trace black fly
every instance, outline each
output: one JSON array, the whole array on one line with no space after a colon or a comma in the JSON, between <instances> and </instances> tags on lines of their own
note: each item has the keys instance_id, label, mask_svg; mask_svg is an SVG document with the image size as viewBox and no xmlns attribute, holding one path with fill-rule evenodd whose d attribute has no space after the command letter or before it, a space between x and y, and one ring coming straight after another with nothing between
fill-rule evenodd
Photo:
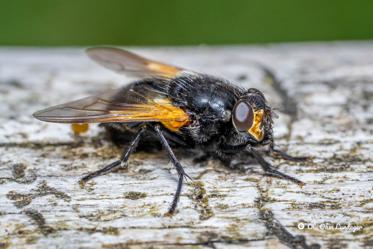
<instances>
[{"instance_id":1,"label":"black fly","mask_svg":"<svg viewBox=\"0 0 373 249\"><path fill-rule=\"evenodd\" d=\"M249 158L254 158L261 166L267 175L288 180L300 185L304 185L301 181L278 171L269 164L256 149L260 146L267 145L272 153L287 160L301 160L305 158L296 158L274 148L272 127L273 123L272 119L273 113L262 92L254 88L242 89L220 78L194 72L166 64L144 58L130 52L114 48L92 48L87 50L88 56L103 66L119 73L134 75L143 79L118 90L52 107L36 112L33 117L43 121L62 123L102 123L111 133L114 140L124 139L129 145L122 155L120 159L95 172L89 174L82 178L83 183L95 177L126 166L130 155L140 143L145 144L154 144L157 139L167 152L178 174L179 178L176 192L169 210L169 214L173 213L177 206L184 179L189 177L173 152L171 146L199 149L207 155L217 158L228 164L236 155L244 153Z\"/></svg>"}]
</instances>

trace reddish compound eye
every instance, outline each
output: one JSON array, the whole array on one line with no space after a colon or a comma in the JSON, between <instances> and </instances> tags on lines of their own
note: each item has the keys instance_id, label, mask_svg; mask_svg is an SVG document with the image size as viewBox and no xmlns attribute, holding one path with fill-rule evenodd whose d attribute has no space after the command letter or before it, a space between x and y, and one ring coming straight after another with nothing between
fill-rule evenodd
<instances>
[{"instance_id":1,"label":"reddish compound eye","mask_svg":"<svg viewBox=\"0 0 373 249\"><path fill-rule=\"evenodd\" d=\"M233 123L238 132L246 132L252 127L254 115L253 111L250 105L245 101L242 100L237 102L233 109L233 113L232 117Z\"/></svg>"}]
</instances>

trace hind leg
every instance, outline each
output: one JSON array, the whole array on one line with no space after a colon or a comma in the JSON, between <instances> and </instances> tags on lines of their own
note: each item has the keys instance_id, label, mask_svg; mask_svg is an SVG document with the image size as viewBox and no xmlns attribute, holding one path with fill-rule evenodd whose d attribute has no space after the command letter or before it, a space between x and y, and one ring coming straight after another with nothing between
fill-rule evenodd
<instances>
[{"instance_id":1,"label":"hind leg","mask_svg":"<svg viewBox=\"0 0 373 249\"><path fill-rule=\"evenodd\" d=\"M91 179L101 175L103 175L113 171L121 167L122 167L126 166L130 155L133 153L137 146L139 141L145 130L145 127L142 127L137 133L135 137L132 141L129 146L123 153L120 159L108 165L103 168L89 174L83 177L80 181L80 183L84 185L84 183L85 183Z\"/></svg>"}]
</instances>

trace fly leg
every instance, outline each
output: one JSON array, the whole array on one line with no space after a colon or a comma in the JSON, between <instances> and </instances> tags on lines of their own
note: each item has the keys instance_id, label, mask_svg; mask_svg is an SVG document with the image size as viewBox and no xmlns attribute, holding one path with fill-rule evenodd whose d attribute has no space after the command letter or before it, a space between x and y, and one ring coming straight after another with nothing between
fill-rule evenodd
<instances>
[{"instance_id":1,"label":"fly leg","mask_svg":"<svg viewBox=\"0 0 373 249\"><path fill-rule=\"evenodd\" d=\"M142 127L137 133L135 137L132 141L127 149L123 151L120 160L115 161L101 169L100 169L85 176L80 180L80 184L83 185L88 181L93 178L106 174L119 168L127 166L127 162L131 154L136 148L141 137L145 130L145 127Z\"/></svg>"},{"instance_id":2,"label":"fly leg","mask_svg":"<svg viewBox=\"0 0 373 249\"><path fill-rule=\"evenodd\" d=\"M260 155L259 152L258 152L251 148L249 150L255 159L261 166L265 172L266 175L283 179L291 181L301 186L303 186L306 184L305 183L291 176L285 174L277 170Z\"/></svg>"},{"instance_id":3,"label":"fly leg","mask_svg":"<svg viewBox=\"0 0 373 249\"><path fill-rule=\"evenodd\" d=\"M184 177L191 179L185 172L182 166L176 157L169 144L163 134L159 125L155 125L155 130L157 133L164 148L167 152L173 165L174 165L178 174L178 183L176 191L174 195L174 197L170 207L167 213L167 215L171 215L175 212L180 196L182 188Z\"/></svg>"},{"instance_id":4,"label":"fly leg","mask_svg":"<svg viewBox=\"0 0 373 249\"><path fill-rule=\"evenodd\" d=\"M271 149L271 153L274 157L278 157L283 159L286 160L297 162L309 160L309 157L295 157L290 155L285 152L275 149Z\"/></svg>"},{"instance_id":5,"label":"fly leg","mask_svg":"<svg viewBox=\"0 0 373 249\"><path fill-rule=\"evenodd\" d=\"M270 145L270 151L269 151L273 157L277 157L282 159L296 162L305 161L311 159L308 157L295 157L290 155L283 151L276 149L275 149L273 145Z\"/></svg>"}]
</instances>

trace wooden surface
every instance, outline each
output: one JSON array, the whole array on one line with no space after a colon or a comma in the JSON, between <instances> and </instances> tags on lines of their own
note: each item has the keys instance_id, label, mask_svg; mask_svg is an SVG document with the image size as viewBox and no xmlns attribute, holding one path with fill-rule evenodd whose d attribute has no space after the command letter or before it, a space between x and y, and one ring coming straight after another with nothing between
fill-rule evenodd
<instances>
[{"instance_id":1,"label":"wooden surface","mask_svg":"<svg viewBox=\"0 0 373 249\"><path fill-rule=\"evenodd\" d=\"M373 43L323 43L267 46L164 48L134 48L134 50L152 58L171 62L194 70L222 76L246 87L256 87L264 92L272 106L277 107L280 118L274 121L277 145L292 154L315 157L312 162L298 163L269 159L278 169L307 183L303 188L286 181L265 177L257 164L248 165L248 173L229 170L214 160L201 164L193 164L193 155L176 151L187 172L196 181L185 184L176 216L164 217L176 187L176 174L164 153L136 153L130 160L129 169L96 178L82 189L77 182L86 173L96 170L117 158L121 151L106 140L100 127L94 126L81 138L73 137L69 125L44 123L31 118L35 110L127 84L131 79L104 70L88 60L81 49L46 49L0 48L0 248L233 248L346 248L373 248L373 165L372 161L373 147L372 125L373 121ZM273 82L252 62L259 62L272 70L281 82Z\"/></svg>"}]
</instances>

